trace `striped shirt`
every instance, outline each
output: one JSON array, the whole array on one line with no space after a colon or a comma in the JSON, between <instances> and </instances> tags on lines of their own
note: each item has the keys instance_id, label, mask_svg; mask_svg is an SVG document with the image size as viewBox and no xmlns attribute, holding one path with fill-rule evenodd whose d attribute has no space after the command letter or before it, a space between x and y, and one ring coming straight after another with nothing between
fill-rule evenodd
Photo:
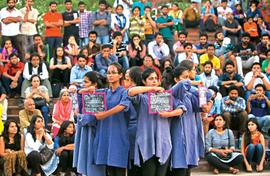
<instances>
[{"instance_id":1,"label":"striped shirt","mask_svg":"<svg viewBox=\"0 0 270 176\"><path fill-rule=\"evenodd\" d=\"M145 25L144 27L145 23L145 18L143 17L137 18L139 17L132 17L131 16L130 21L129 35L131 38L134 34L138 34L140 36L141 40L144 40L145 38Z\"/></svg>"},{"instance_id":2,"label":"striped shirt","mask_svg":"<svg viewBox=\"0 0 270 176\"><path fill-rule=\"evenodd\" d=\"M80 38L86 38L88 37L88 33L93 29L93 25L92 27L93 22L92 20L93 18L91 13L86 11L82 13L79 12L80 18L79 30L79 34Z\"/></svg>"},{"instance_id":3,"label":"striped shirt","mask_svg":"<svg viewBox=\"0 0 270 176\"><path fill-rule=\"evenodd\" d=\"M240 97L237 97L236 102L235 100L233 104L225 104L225 101L229 100L230 98L231 97L227 96L223 98L222 101L222 112L226 112L235 113L240 111L244 111L246 108L246 103L244 99Z\"/></svg>"},{"instance_id":4,"label":"striped shirt","mask_svg":"<svg viewBox=\"0 0 270 176\"><path fill-rule=\"evenodd\" d=\"M120 57L120 53L123 51L127 51L127 45L124 43L122 41L120 45L117 45L116 50L116 51L115 55L119 58ZM113 42L109 43L113 46Z\"/></svg>"}]
</instances>

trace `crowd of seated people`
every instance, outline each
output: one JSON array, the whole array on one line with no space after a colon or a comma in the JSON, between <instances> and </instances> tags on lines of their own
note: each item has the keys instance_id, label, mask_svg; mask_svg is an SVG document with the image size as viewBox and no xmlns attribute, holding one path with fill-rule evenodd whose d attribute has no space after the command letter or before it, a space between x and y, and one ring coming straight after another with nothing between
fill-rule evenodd
<instances>
[{"instance_id":1,"label":"crowd of seated people","mask_svg":"<svg viewBox=\"0 0 270 176\"><path fill-rule=\"evenodd\" d=\"M178 3L174 2L158 7L159 14L154 14L154 7L146 0L135 2L131 0L115 0L112 12L107 1L99 0L97 11L90 12L85 3L81 0L77 6L70 0L64 0L65 11L58 12L58 2L52 0L48 5L48 11L42 14L42 22L46 28L43 35L36 30L38 13L33 0L25 0L24 7L18 9L17 0L7 0L6 7L1 7L0 16L1 26L0 73L0 173L10 176L18 174L25 175L76 174L90 175L95 172L97 176L116 175L124 175L128 169L128 175L154 176L158 172L160 176L171 175L190 175L191 166L197 166L199 158L204 156L217 174L224 170L236 174L240 171L238 167L243 162L247 172L253 172L252 163L256 163L256 172L263 172L268 144L270 125L270 25L262 11L262 6L270 4L262 0L248 1L248 4L235 0L206 1L202 3L192 0L186 9L180 9ZM173 108L171 112L161 112L156 115L149 114L145 109L148 101L146 93L153 91L162 92L169 89L173 97ZM108 110L93 115L83 114L83 93L106 92ZM20 99L23 103L20 110L17 121L7 115L8 102L10 98ZM193 43L188 40L189 28L196 28L199 33L198 43ZM205 104L201 105L199 91L206 88L207 95ZM90 160L84 158L76 146L85 145L81 152L86 152ZM190 131L182 130L183 124L191 124ZM176 132L181 129L191 140L187 139ZM150 120L145 125L141 122L148 115ZM181 123L173 116L178 116L184 119L185 123ZM186 153L182 153L181 145L184 140ZM146 149L149 144L157 150L151 151ZM90 138L84 142L80 139L86 135ZM187 118L191 116L198 117L195 121ZM214 41L209 41L210 34L214 37ZM176 153L184 156L180 160ZM163 144L158 141L167 139ZM137 136L138 130L143 136ZM81 164L85 160L89 165ZM190 156L193 151L196 155Z\"/></svg>"}]
</instances>

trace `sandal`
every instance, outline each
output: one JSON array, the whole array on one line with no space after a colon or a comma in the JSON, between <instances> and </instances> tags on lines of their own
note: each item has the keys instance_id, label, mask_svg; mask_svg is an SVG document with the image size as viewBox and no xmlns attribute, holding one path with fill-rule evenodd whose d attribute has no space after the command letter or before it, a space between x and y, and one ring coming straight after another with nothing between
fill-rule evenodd
<instances>
[{"instance_id":1,"label":"sandal","mask_svg":"<svg viewBox=\"0 0 270 176\"><path fill-rule=\"evenodd\" d=\"M238 174L239 173L239 169L233 168L230 169L230 170L232 174Z\"/></svg>"},{"instance_id":2,"label":"sandal","mask_svg":"<svg viewBox=\"0 0 270 176\"><path fill-rule=\"evenodd\" d=\"M216 167L213 171L214 174L219 174L219 171Z\"/></svg>"}]
</instances>

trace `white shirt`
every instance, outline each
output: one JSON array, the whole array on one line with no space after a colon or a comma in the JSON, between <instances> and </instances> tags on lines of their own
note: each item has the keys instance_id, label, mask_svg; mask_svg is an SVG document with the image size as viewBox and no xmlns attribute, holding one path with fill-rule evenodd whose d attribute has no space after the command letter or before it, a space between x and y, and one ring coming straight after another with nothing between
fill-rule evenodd
<instances>
[{"instance_id":1,"label":"white shirt","mask_svg":"<svg viewBox=\"0 0 270 176\"><path fill-rule=\"evenodd\" d=\"M29 73L29 63L26 63L24 69L23 73L23 77L28 80L30 80L33 74L34 75L36 74L40 76L41 80L44 80L49 78L49 76L47 68L45 64L46 63L42 63L42 71L39 75L38 72L38 67L34 68L33 66L32 71L32 73Z\"/></svg>"},{"instance_id":2,"label":"white shirt","mask_svg":"<svg viewBox=\"0 0 270 176\"><path fill-rule=\"evenodd\" d=\"M203 83L204 83L205 87L209 88L210 86L214 86L218 87L217 85L218 81L218 77L216 76L214 72L212 72L210 76L206 76L205 73L202 73L199 75Z\"/></svg>"},{"instance_id":3,"label":"white shirt","mask_svg":"<svg viewBox=\"0 0 270 176\"><path fill-rule=\"evenodd\" d=\"M27 155L33 151L40 151L41 146L46 145L44 144L43 144L38 140L34 141L34 140L31 134L29 133L27 133L25 139L25 145L24 150L26 155ZM46 144L48 148L51 149L53 149L54 145L53 141L52 144L48 145L49 144ZM46 132L46 136L52 141L52 140L51 136L47 133Z\"/></svg>"},{"instance_id":4,"label":"white shirt","mask_svg":"<svg viewBox=\"0 0 270 176\"><path fill-rule=\"evenodd\" d=\"M28 35L33 35L37 34L36 25L36 24L38 17L39 12L35 8L31 8L31 11L28 12L28 19L31 19L36 21L35 23L25 22L22 23L21 28L21 34ZM23 19L26 13L26 7L25 7L21 9L20 10L22 14L22 17Z\"/></svg>"},{"instance_id":5,"label":"white shirt","mask_svg":"<svg viewBox=\"0 0 270 176\"><path fill-rule=\"evenodd\" d=\"M162 46L158 46L155 40L151 42L148 45L148 53L155 59L162 60L169 56L169 50L170 52L168 45L165 43L162 44Z\"/></svg>"},{"instance_id":6,"label":"white shirt","mask_svg":"<svg viewBox=\"0 0 270 176\"><path fill-rule=\"evenodd\" d=\"M187 59L187 56L185 52L178 54L176 59L178 60L178 63L181 63L182 61ZM199 60L198 59L197 54L193 53L192 52L191 61L194 61L192 62L198 65L199 64Z\"/></svg>"},{"instance_id":7,"label":"white shirt","mask_svg":"<svg viewBox=\"0 0 270 176\"><path fill-rule=\"evenodd\" d=\"M223 7L219 6L218 8L217 6L218 17L222 17L225 21L226 19L226 15L228 12L232 13L233 12L231 8L227 6L225 10Z\"/></svg>"},{"instance_id":8,"label":"white shirt","mask_svg":"<svg viewBox=\"0 0 270 176\"><path fill-rule=\"evenodd\" d=\"M4 19L8 17L20 17L22 16L21 12L18 9L14 8L11 12L7 10L7 7L5 7L1 9L0 14L1 26L2 30L1 31L3 36L16 36L16 35L20 34L20 24L19 22L15 23L4 24L2 21Z\"/></svg>"},{"instance_id":9,"label":"white shirt","mask_svg":"<svg viewBox=\"0 0 270 176\"><path fill-rule=\"evenodd\" d=\"M245 86L247 86L251 80L253 75L253 72L251 71L249 72L248 72L244 78L244 82ZM253 86L253 90L255 90L255 86L258 84L263 84L263 80L260 78L255 78L255 80ZM269 84L269 81L267 77L264 73L261 73L261 74Z\"/></svg>"}]
</instances>

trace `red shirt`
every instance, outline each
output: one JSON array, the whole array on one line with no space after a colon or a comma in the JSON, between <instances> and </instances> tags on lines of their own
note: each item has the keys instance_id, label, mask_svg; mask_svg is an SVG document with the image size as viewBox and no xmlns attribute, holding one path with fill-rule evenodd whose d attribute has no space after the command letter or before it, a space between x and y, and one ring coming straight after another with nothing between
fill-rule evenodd
<instances>
[{"instance_id":1,"label":"red shirt","mask_svg":"<svg viewBox=\"0 0 270 176\"><path fill-rule=\"evenodd\" d=\"M15 76L18 71L22 71L20 72L23 73L24 67L24 63L20 62L18 62L14 67L11 63L7 63L4 68L3 71L3 73L6 73L11 76Z\"/></svg>"},{"instance_id":2,"label":"red shirt","mask_svg":"<svg viewBox=\"0 0 270 176\"><path fill-rule=\"evenodd\" d=\"M62 35L61 31L61 27L47 27L45 30L45 37L61 37ZM46 13L43 17L43 21L52 22L58 22L58 21L63 19L61 14L57 12L53 13L51 12Z\"/></svg>"}]
</instances>

